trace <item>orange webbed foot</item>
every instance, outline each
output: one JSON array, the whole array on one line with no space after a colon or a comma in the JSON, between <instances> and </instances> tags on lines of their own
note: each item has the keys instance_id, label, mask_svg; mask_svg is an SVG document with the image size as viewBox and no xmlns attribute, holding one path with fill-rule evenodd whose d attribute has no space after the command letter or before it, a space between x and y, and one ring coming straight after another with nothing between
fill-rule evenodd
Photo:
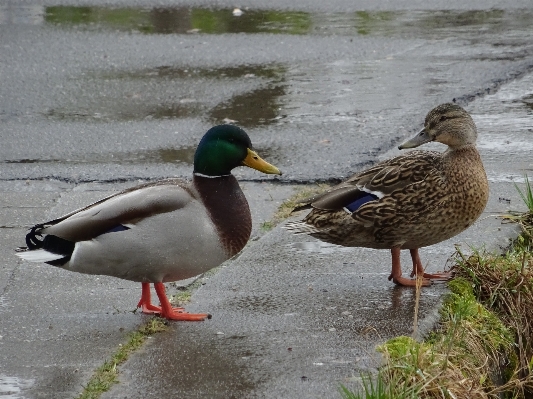
<instances>
[{"instance_id":1,"label":"orange webbed foot","mask_svg":"<svg viewBox=\"0 0 533 399\"><path fill-rule=\"evenodd\" d=\"M204 313L196 314L185 312L183 308L173 308L170 303L166 295L164 284L160 282L154 283L154 287L159 298L161 306L160 316L170 320L185 321L202 321L206 319L209 319L213 316Z\"/></svg>"},{"instance_id":2,"label":"orange webbed foot","mask_svg":"<svg viewBox=\"0 0 533 399\"><path fill-rule=\"evenodd\" d=\"M450 280L453 276L453 272L444 272L430 273L426 273L423 266L418 253L418 249L411 249L410 252L412 260L413 266L412 271L410 275L411 277L415 277L416 275L421 276L425 279L431 280L435 282L442 282Z\"/></svg>"},{"instance_id":3,"label":"orange webbed foot","mask_svg":"<svg viewBox=\"0 0 533 399\"><path fill-rule=\"evenodd\" d=\"M436 281L447 281L451 279L455 273L451 272L447 272L427 273L423 272L422 275L424 279L428 279ZM415 276L415 272L413 271L410 276L413 277Z\"/></svg>"},{"instance_id":4,"label":"orange webbed foot","mask_svg":"<svg viewBox=\"0 0 533 399\"><path fill-rule=\"evenodd\" d=\"M142 313L147 314L154 314L159 315L163 312L160 306L156 306L150 303L148 304L143 303L139 303L137 307L141 309ZM176 312L183 312L185 309L182 307L172 307L172 310Z\"/></svg>"},{"instance_id":5,"label":"orange webbed foot","mask_svg":"<svg viewBox=\"0 0 533 399\"><path fill-rule=\"evenodd\" d=\"M160 316L170 320L185 321L202 321L206 319L211 319L212 316L209 314L198 314L190 313L183 311L173 311L168 313L162 312Z\"/></svg>"},{"instance_id":6,"label":"orange webbed foot","mask_svg":"<svg viewBox=\"0 0 533 399\"><path fill-rule=\"evenodd\" d=\"M157 306L152 304L151 302L150 283L142 282L142 293L141 298L138 304L137 303L137 308L141 308L142 313L146 314L150 314L161 315L165 312L162 306ZM180 313L184 312L184 307L172 307L169 302L165 294L165 299L171 312ZM164 285L163 288L164 291Z\"/></svg>"},{"instance_id":7,"label":"orange webbed foot","mask_svg":"<svg viewBox=\"0 0 533 399\"><path fill-rule=\"evenodd\" d=\"M391 280L397 285L401 286L416 287L417 285L417 281L416 279L412 279L406 278L400 275L401 276L396 276L396 277L391 274L388 279L389 281ZM419 286L426 287L432 285L432 281L430 279L424 278L423 277L421 285Z\"/></svg>"},{"instance_id":8,"label":"orange webbed foot","mask_svg":"<svg viewBox=\"0 0 533 399\"><path fill-rule=\"evenodd\" d=\"M395 247L391 249L392 261L392 271L388 279L393 281L396 284L401 286L416 287L417 285L417 279L411 279L403 277L401 268L400 259L400 247ZM432 284L431 280L424 278L419 282L419 286L426 287ZM418 256L416 250L415 252L416 256ZM413 255L413 251L411 251L412 257Z\"/></svg>"}]
</instances>

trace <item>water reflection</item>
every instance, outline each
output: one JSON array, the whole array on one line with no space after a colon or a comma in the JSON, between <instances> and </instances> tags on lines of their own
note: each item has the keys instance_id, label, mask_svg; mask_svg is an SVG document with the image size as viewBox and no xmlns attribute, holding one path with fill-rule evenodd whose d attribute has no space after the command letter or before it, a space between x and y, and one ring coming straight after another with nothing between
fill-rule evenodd
<instances>
[{"instance_id":1,"label":"water reflection","mask_svg":"<svg viewBox=\"0 0 533 399\"><path fill-rule=\"evenodd\" d=\"M94 153L87 153L77 154L67 158L53 158L43 159L35 158L13 159L0 161L0 163L13 164L31 164L35 163L56 164L107 164L111 163L120 165L161 164L169 163L174 164L183 164L192 165L194 161L194 154L196 150L196 146L187 146L176 148L167 148L151 149L128 152ZM279 162L279 153L277 149L266 147L256 148L263 158ZM0 299L0 306L2 306L1 297Z\"/></svg>"},{"instance_id":2,"label":"water reflection","mask_svg":"<svg viewBox=\"0 0 533 399\"><path fill-rule=\"evenodd\" d=\"M424 15L419 19L420 23L420 27L425 27L429 29L439 29L458 28L468 26L478 26L483 25L487 27L494 27L503 28L502 22L503 22L505 12L504 10L473 10L457 12L458 11L439 11L428 15Z\"/></svg>"},{"instance_id":3,"label":"water reflection","mask_svg":"<svg viewBox=\"0 0 533 399\"><path fill-rule=\"evenodd\" d=\"M388 11L378 11L374 12L362 11L355 12L355 28L358 34L363 35L367 35L378 32L382 34L392 34L394 31L396 20L401 13Z\"/></svg>"},{"instance_id":4,"label":"water reflection","mask_svg":"<svg viewBox=\"0 0 533 399\"><path fill-rule=\"evenodd\" d=\"M475 33L478 28L495 32L517 27L522 29L529 28L532 12L510 12L502 10L436 11L358 11L354 13L313 13L293 11L259 10L245 10L241 16L233 16L231 8L216 9L181 7L155 8L120 8L56 6L45 8L44 22L58 26L76 26L88 29L105 29L135 31L151 34L168 34L203 33L212 34L235 33L270 33L299 35L307 34L376 35L387 36L408 34L425 37L441 36L445 34L456 36L458 31L468 29Z\"/></svg>"},{"instance_id":5,"label":"water reflection","mask_svg":"<svg viewBox=\"0 0 533 399\"><path fill-rule=\"evenodd\" d=\"M107 29L133 31L152 34L192 33L199 32L212 34L231 33L277 33L300 34L308 33L311 25L309 13L290 11L258 10L247 10L239 17L234 16L231 8L223 9L191 8L187 7L151 8L118 8L96 7L55 6L45 8L45 22L60 26L82 26L89 29Z\"/></svg>"},{"instance_id":6,"label":"water reflection","mask_svg":"<svg viewBox=\"0 0 533 399\"><path fill-rule=\"evenodd\" d=\"M217 68L191 68L165 65L153 68L91 73L84 75L82 85L76 84L64 105L59 105L43 112L48 119L100 122L117 121L129 121L153 119L200 118L204 117L211 123L219 124L232 121L247 128L275 123L280 118L279 111L281 99L285 94L285 86L280 84L284 79L286 67L280 64L254 65L248 64ZM217 84L221 87L231 84L235 78L240 86L244 85L247 91L241 92L229 98L224 98L224 91L216 92ZM83 93L79 93L80 86L84 88ZM217 94L222 97L215 102Z\"/></svg>"},{"instance_id":7,"label":"water reflection","mask_svg":"<svg viewBox=\"0 0 533 399\"><path fill-rule=\"evenodd\" d=\"M166 119L183 118L196 116L202 113L202 107L194 103L187 103L187 99L184 103L145 104L141 102L121 101L114 101L108 98L102 98L99 102L91 105L84 109L72 109L59 107L47 110L44 114L47 118L57 120L111 121L111 120L126 121L153 119Z\"/></svg>"},{"instance_id":8,"label":"water reflection","mask_svg":"<svg viewBox=\"0 0 533 399\"><path fill-rule=\"evenodd\" d=\"M357 33L363 35L377 35L390 36L407 35L427 38L449 36L456 36L460 33L474 32L482 27L485 32L497 32L514 27L525 29L528 23L527 19L517 13L500 10L475 10L463 11L438 10L434 11L420 11L416 12L408 11L377 11L371 12L361 11L355 13L355 25Z\"/></svg>"},{"instance_id":9,"label":"water reflection","mask_svg":"<svg viewBox=\"0 0 533 399\"><path fill-rule=\"evenodd\" d=\"M326 35L335 34L340 35L411 36L429 38L446 36L452 37L469 32L475 34L481 30L495 33L505 30L530 28L533 12L526 10L506 11L497 9L460 11L450 10L404 11L359 11L351 13L313 13L294 11L244 9L242 15L234 16L231 8L171 7L157 7L153 8L133 7L114 8L110 7L56 6L46 7L9 4L0 6L0 24L46 24L62 28L75 28L91 30L134 31L149 34L177 34L198 33L213 34L236 33L266 33L300 35L311 34Z\"/></svg>"},{"instance_id":10,"label":"water reflection","mask_svg":"<svg viewBox=\"0 0 533 399\"><path fill-rule=\"evenodd\" d=\"M147 150L133 152L97 153L85 153L67 158L41 159L16 159L3 161L3 163L30 163L75 164L85 164L89 163L94 164L106 164L110 163L123 164L184 163L192 165L196 146L192 147L166 148Z\"/></svg>"},{"instance_id":11,"label":"water reflection","mask_svg":"<svg viewBox=\"0 0 533 399\"><path fill-rule=\"evenodd\" d=\"M146 79L186 79L209 78L252 78L257 77L271 79L277 81L282 80L286 69L283 65L277 64L259 65L244 64L240 65L215 68L187 67L165 65L157 67L130 71L121 71L105 72L94 75L95 78L108 80L117 79L129 79L133 80Z\"/></svg>"},{"instance_id":12,"label":"water reflection","mask_svg":"<svg viewBox=\"0 0 533 399\"><path fill-rule=\"evenodd\" d=\"M232 97L229 101L219 104L209 112L209 116L214 124L224 123L228 119L243 127L253 127L259 125L265 125L273 123L278 119L278 114L280 107L280 98L285 95L285 86L276 86L272 87L259 89L240 95Z\"/></svg>"}]
</instances>

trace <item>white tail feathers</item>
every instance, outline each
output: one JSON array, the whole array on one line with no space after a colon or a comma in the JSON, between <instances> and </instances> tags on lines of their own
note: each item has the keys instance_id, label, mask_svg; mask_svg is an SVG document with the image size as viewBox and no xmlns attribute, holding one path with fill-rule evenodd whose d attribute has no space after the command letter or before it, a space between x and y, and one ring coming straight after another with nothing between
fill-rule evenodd
<instances>
[{"instance_id":1,"label":"white tail feathers","mask_svg":"<svg viewBox=\"0 0 533 399\"><path fill-rule=\"evenodd\" d=\"M309 234L318 233L322 231L322 230L314 226L308 224L303 221L297 221L293 222L289 222L281 227L283 228L290 231L294 234Z\"/></svg>"},{"instance_id":2,"label":"white tail feathers","mask_svg":"<svg viewBox=\"0 0 533 399\"><path fill-rule=\"evenodd\" d=\"M16 255L21 258L27 261L34 262L47 262L60 259L65 257L65 255L57 254L49 252L43 249L37 249L35 250L30 250L22 252L17 252Z\"/></svg>"}]
</instances>

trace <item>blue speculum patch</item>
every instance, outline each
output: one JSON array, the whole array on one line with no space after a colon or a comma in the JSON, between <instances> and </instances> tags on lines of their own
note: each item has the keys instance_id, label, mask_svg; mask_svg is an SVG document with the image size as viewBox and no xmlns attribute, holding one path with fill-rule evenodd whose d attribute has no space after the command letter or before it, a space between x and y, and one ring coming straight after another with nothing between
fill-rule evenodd
<instances>
[{"instance_id":1,"label":"blue speculum patch","mask_svg":"<svg viewBox=\"0 0 533 399\"><path fill-rule=\"evenodd\" d=\"M379 198L375 195L370 193L367 193L363 192L361 197L357 199L344 207L349 211L353 213L354 212L358 209L364 204L371 201L377 200Z\"/></svg>"}]
</instances>

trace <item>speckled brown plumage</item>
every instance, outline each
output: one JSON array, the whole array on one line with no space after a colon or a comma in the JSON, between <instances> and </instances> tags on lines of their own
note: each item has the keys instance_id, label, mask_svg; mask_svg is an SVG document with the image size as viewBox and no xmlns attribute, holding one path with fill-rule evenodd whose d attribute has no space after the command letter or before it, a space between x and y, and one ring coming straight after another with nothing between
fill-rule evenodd
<instances>
[{"instance_id":1,"label":"speckled brown plumage","mask_svg":"<svg viewBox=\"0 0 533 399\"><path fill-rule=\"evenodd\" d=\"M412 151L404 155L388 160L357 174L325 193L310 199L303 204L314 208L303 221L288 224L287 228L298 233L306 233L324 241L345 246L364 247L379 249L412 249L414 270L418 248L428 246L455 236L473 224L483 211L487 203L489 190L485 171L479 154L475 146L477 134L475 124L467 112L455 104L443 104L430 111L426 117L424 129L414 138L403 144L403 148L412 148L430 141L438 141L448 145L448 150L442 153L426 151ZM356 199L371 193L376 196L352 212L343 209Z\"/></svg>"}]
</instances>

